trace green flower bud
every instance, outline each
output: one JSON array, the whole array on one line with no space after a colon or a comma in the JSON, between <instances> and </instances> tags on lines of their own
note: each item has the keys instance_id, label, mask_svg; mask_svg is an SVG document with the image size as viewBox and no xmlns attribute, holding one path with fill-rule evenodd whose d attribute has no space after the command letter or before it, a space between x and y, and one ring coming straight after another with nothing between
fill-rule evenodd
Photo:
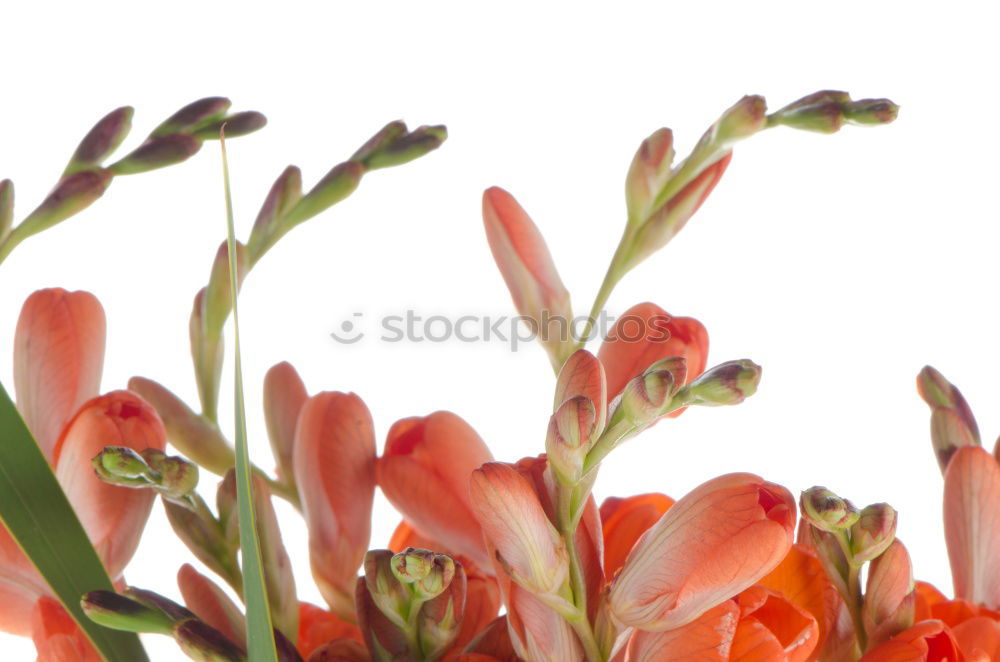
<instances>
[{"instance_id":1,"label":"green flower bud","mask_svg":"<svg viewBox=\"0 0 1000 662\"><path fill-rule=\"evenodd\" d=\"M172 134L187 133L198 127L222 118L231 105L231 101L223 97L208 97L193 102L183 107L158 126L149 136L153 137L166 136Z\"/></svg>"},{"instance_id":2,"label":"green flower bud","mask_svg":"<svg viewBox=\"0 0 1000 662\"><path fill-rule=\"evenodd\" d=\"M597 413L593 402L585 396L579 395L571 398L562 403L551 417L546 440L546 454L550 465L559 481L570 486L577 484L582 477L584 464L589 447L597 425Z\"/></svg>"},{"instance_id":3,"label":"green flower bud","mask_svg":"<svg viewBox=\"0 0 1000 662\"><path fill-rule=\"evenodd\" d=\"M223 127L225 128L225 138L234 138L250 134L266 126L267 120L263 114L255 111L245 111L213 121L199 128L193 133L194 138L204 140L216 140L220 138Z\"/></svg>"},{"instance_id":4,"label":"green flower bud","mask_svg":"<svg viewBox=\"0 0 1000 662\"><path fill-rule=\"evenodd\" d=\"M349 196L357 188L364 171L363 166L357 162L349 161L337 165L312 188L306 195L302 197L288 213L284 220L284 232L296 225L318 214Z\"/></svg>"},{"instance_id":5,"label":"green flower bud","mask_svg":"<svg viewBox=\"0 0 1000 662\"><path fill-rule=\"evenodd\" d=\"M224 636L221 632L201 621L196 619L191 619L178 624L174 627L173 635L182 651L192 659L201 662L244 662L247 658L242 649Z\"/></svg>"},{"instance_id":6,"label":"green flower bud","mask_svg":"<svg viewBox=\"0 0 1000 662\"><path fill-rule=\"evenodd\" d=\"M413 131L385 142L365 157L364 165L368 170L372 170L401 165L416 159L438 148L447 139L447 129L442 125L435 126L421 126Z\"/></svg>"},{"instance_id":7,"label":"green flower bud","mask_svg":"<svg viewBox=\"0 0 1000 662\"><path fill-rule=\"evenodd\" d=\"M859 519L859 513L852 503L824 487L816 486L802 492L800 498L800 504L801 516L813 526L823 531L832 532L842 531L851 527Z\"/></svg>"},{"instance_id":8,"label":"green flower bud","mask_svg":"<svg viewBox=\"0 0 1000 662\"><path fill-rule=\"evenodd\" d=\"M94 622L113 629L139 633L171 634L175 622L160 609L149 606L112 591L99 590L90 592L84 595L81 601L81 606L85 614Z\"/></svg>"},{"instance_id":9,"label":"green flower bud","mask_svg":"<svg viewBox=\"0 0 1000 662\"><path fill-rule=\"evenodd\" d=\"M662 415L670 403L672 397L676 390L673 373L669 370L652 370L632 379L626 386L622 392L619 407L627 420L637 427L644 427L649 425Z\"/></svg>"},{"instance_id":10,"label":"green flower bud","mask_svg":"<svg viewBox=\"0 0 1000 662\"><path fill-rule=\"evenodd\" d=\"M201 149L202 141L185 134L170 134L151 138L120 160L111 165L109 169L114 175L125 175L136 174L176 164L185 161Z\"/></svg>"},{"instance_id":11,"label":"green flower bud","mask_svg":"<svg viewBox=\"0 0 1000 662\"><path fill-rule=\"evenodd\" d=\"M927 366L919 373L917 380L918 393L931 409L931 437L934 451L943 474L954 452L964 446L976 446L981 444L979 428L971 409L959 390L934 368Z\"/></svg>"},{"instance_id":12,"label":"green flower bud","mask_svg":"<svg viewBox=\"0 0 1000 662\"><path fill-rule=\"evenodd\" d=\"M110 446L104 448L92 461L99 475L108 482L119 484L146 486L159 478L156 470L151 468L140 454L128 447L118 446Z\"/></svg>"},{"instance_id":13,"label":"green flower bud","mask_svg":"<svg viewBox=\"0 0 1000 662\"><path fill-rule=\"evenodd\" d=\"M113 172L105 169L93 169L78 172L62 179L40 205L11 232L19 235L18 239L23 239L53 226L85 209L104 194L113 177Z\"/></svg>"},{"instance_id":14,"label":"green flower bud","mask_svg":"<svg viewBox=\"0 0 1000 662\"><path fill-rule=\"evenodd\" d=\"M748 359L725 362L710 369L698 377L677 394L677 400L684 405L719 406L739 404L756 392L762 373L761 367Z\"/></svg>"}]
</instances>

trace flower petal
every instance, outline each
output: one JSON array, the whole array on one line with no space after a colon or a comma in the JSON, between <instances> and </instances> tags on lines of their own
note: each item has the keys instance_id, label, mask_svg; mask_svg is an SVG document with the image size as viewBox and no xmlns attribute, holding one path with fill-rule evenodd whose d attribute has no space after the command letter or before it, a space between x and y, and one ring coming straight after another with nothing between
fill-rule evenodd
<instances>
[{"instance_id":1,"label":"flower petal","mask_svg":"<svg viewBox=\"0 0 1000 662\"><path fill-rule=\"evenodd\" d=\"M14 343L14 383L18 410L47 458L53 462L53 448L64 426L83 403L99 394L105 346L105 318L103 308L92 294L81 291L73 292L55 288L36 291L25 302L19 318Z\"/></svg>"},{"instance_id":2,"label":"flower petal","mask_svg":"<svg viewBox=\"0 0 1000 662\"><path fill-rule=\"evenodd\" d=\"M987 606L992 609L1000 608L1000 467L992 455L980 447L962 447L954 453L945 472L944 495L944 512L945 534L952 571L956 597Z\"/></svg>"},{"instance_id":3,"label":"flower petal","mask_svg":"<svg viewBox=\"0 0 1000 662\"><path fill-rule=\"evenodd\" d=\"M296 424L301 410L308 397L304 384L293 366L285 361L270 368L264 378L264 413L268 434L276 461L278 477L288 482L294 482L292 464Z\"/></svg>"},{"instance_id":4,"label":"flower petal","mask_svg":"<svg viewBox=\"0 0 1000 662\"><path fill-rule=\"evenodd\" d=\"M631 550L641 535L660 519L675 502L668 496L658 493L647 493L624 498L612 497L605 499L600 508L600 516L603 524L605 577L612 578L624 564Z\"/></svg>"},{"instance_id":5,"label":"flower petal","mask_svg":"<svg viewBox=\"0 0 1000 662\"><path fill-rule=\"evenodd\" d=\"M626 662L727 662L731 659L730 652L739 619L739 609L733 600L727 600L706 611L693 621L681 627L661 632L648 632L637 629L630 637L625 658Z\"/></svg>"},{"instance_id":6,"label":"flower petal","mask_svg":"<svg viewBox=\"0 0 1000 662\"><path fill-rule=\"evenodd\" d=\"M246 636L246 621L239 608L215 583L188 564L184 564L178 572L177 581L186 607L193 612L203 621L216 629L241 648L245 648Z\"/></svg>"}]
</instances>

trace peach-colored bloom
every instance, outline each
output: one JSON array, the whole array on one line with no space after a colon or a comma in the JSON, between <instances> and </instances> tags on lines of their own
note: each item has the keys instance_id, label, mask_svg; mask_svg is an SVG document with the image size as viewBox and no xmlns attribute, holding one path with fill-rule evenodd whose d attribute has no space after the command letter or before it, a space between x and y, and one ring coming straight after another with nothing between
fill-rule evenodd
<instances>
[{"instance_id":1,"label":"peach-colored bloom","mask_svg":"<svg viewBox=\"0 0 1000 662\"><path fill-rule=\"evenodd\" d=\"M493 186L485 191L483 197L483 217L488 241L495 260L507 285L519 313L539 325L550 322L546 329L536 329L555 366L561 366L566 357L562 348L572 346L569 333L569 325L573 318L569 294L562 282L541 233L524 210L509 192Z\"/></svg>"},{"instance_id":2,"label":"peach-colored bloom","mask_svg":"<svg viewBox=\"0 0 1000 662\"><path fill-rule=\"evenodd\" d=\"M384 451L377 465L378 482L386 496L419 533L442 545L444 550L469 559L481 570L489 572L493 566L484 549L481 528L476 519L470 499L470 481L473 471L492 459L489 449L468 423L451 412L439 411L428 416L403 419L394 424L389 432Z\"/></svg>"},{"instance_id":3,"label":"peach-colored bloom","mask_svg":"<svg viewBox=\"0 0 1000 662\"><path fill-rule=\"evenodd\" d=\"M909 555L902 543L897 539L870 564L865 594L863 617L868 635L868 646L872 647L910 627L914 622L915 605L916 595Z\"/></svg>"},{"instance_id":4,"label":"peach-colored bloom","mask_svg":"<svg viewBox=\"0 0 1000 662\"><path fill-rule=\"evenodd\" d=\"M598 357L606 370L607 392L612 399L622 391L630 380L641 374L655 362L668 357L683 357L686 361L687 372L684 383L688 383L705 370L708 350L708 335L704 326L695 319L686 317L673 317L657 305L647 302L632 306L619 318L598 352ZM679 410L668 416L674 417L684 410Z\"/></svg>"},{"instance_id":5,"label":"peach-colored bloom","mask_svg":"<svg viewBox=\"0 0 1000 662\"><path fill-rule=\"evenodd\" d=\"M234 602L211 580L197 571L190 564L183 564L178 573L177 582L186 607L200 619L220 632L230 641L242 648L246 639L246 622L243 614Z\"/></svg>"},{"instance_id":6,"label":"peach-colored bloom","mask_svg":"<svg viewBox=\"0 0 1000 662\"><path fill-rule=\"evenodd\" d=\"M675 502L668 496L658 493L647 493L624 498L612 497L605 499L600 508L600 517L603 529L604 549L604 571L606 577L612 578L623 565L632 548L645 531L658 521L662 516Z\"/></svg>"},{"instance_id":7,"label":"peach-colored bloom","mask_svg":"<svg viewBox=\"0 0 1000 662\"><path fill-rule=\"evenodd\" d=\"M506 615L496 618L479 631L477 636L458 657L458 662L519 662L509 635L509 629Z\"/></svg>"},{"instance_id":8,"label":"peach-colored bloom","mask_svg":"<svg viewBox=\"0 0 1000 662\"><path fill-rule=\"evenodd\" d=\"M294 367L286 361L275 365L265 374L263 407L267 431L276 460L278 478L294 484L293 467L294 440L298 417L308 397L305 386Z\"/></svg>"},{"instance_id":9,"label":"peach-colored bloom","mask_svg":"<svg viewBox=\"0 0 1000 662\"><path fill-rule=\"evenodd\" d=\"M472 504L489 545L497 551L494 557L510 577L518 584L539 595L555 594L568 576L568 559L564 542L547 516L530 480L510 464L490 462L473 472L471 492Z\"/></svg>"},{"instance_id":10,"label":"peach-colored bloom","mask_svg":"<svg viewBox=\"0 0 1000 662\"><path fill-rule=\"evenodd\" d=\"M729 474L706 482L681 499L639 539L612 585L609 597L612 612L623 624L646 630L669 630L693 621L708 608L751 586L779 565L791 546L795 517L795 501L786 489L751 474Z\"/></svg>"},{"instance_id":11,"label":"peach-colored bloom","mask_svg":"<svg viewBox=\"0 0 1000 662\"><path fill-rule=\"evenodd\" d=\"M809 612L799 607L776 591L759 586L754 586L741 593L736 600L740 610L740 620L735 632L730 657L735 662L803 662L809 659L819 644L819 628L815 617Z\"/></svg>"},{"instance_id":12,"label":"peach-colored bloom","mask_svg":"<svg viewBox=\"0 0 1000 662\"><path fill-rule=\"evenodd\" d=\"M100 304L90 293L54 289L37 291L26 300L19 319L15 343L15 384L21 413L35 435L75 511L112 579L118 579L136 548L155 495L151 492L107 485L96 476L89 461L106 445L126 446L136 450L165 448L165 433L158 415L148 404L127 391L116 391L97 397L103 360L105 320ZM32 631L32 612L37 600L52 593L4 527L0 526L0 629L25 636ZM53 611L47 607L39 607L43 616Z\"/></svg>"},{"instance_id":13,"label":"peach-colored bloom","mask_svg":"<svg viewBox=\"0 0 1000 662\"><path fill-rule=\"evenodd\" d=\"M709 609L692 621L678 628L660 632L634 631L629 640L623 656L623 662L728 662L741 611L734 600L727 600Z\"/></svg>"},{"instance_id":14,"label":"peach-colored bloom","mask_svg":"<svg viewBox=\"0 0 1000 662\"><path fill-rule=\"evenodd\" d=\"M1000 466L992 454L979 446L964 446L955 451L946 468L944 490L945 534L951 565L956 597L995 609L1000 607Z\"/></svg>"},{"instance_id":15,"label":"peach-colored bloom","mask_svg":"<svg viewBox=\"0 0 1000 662\"><path fill-rule=\"evenodd\" d=\"M303 406L297 423L293 459L294 470L310 540L310 556L313 575L324 598L334 612L346 617L353 613L356 576L369 545L372 509L375 486L375 443L372 419L367 408L357 395L334 392L323 392L309 398Z\"/></svg>"}]
</instances>

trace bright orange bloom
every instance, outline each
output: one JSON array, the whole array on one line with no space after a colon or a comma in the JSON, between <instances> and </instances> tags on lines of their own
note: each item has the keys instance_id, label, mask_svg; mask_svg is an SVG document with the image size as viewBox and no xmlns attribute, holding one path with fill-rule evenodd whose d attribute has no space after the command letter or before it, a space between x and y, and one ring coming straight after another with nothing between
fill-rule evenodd
<instances>
[{"instance_id":1,"label":"bright orange bloom","mask_svg":"<svg viewBox=\"0 0 1000 662\"><path fill-rule=\"evenodd\" d=\"M739 608L734 600L727 600L709 609L690 622L678 628L659 632L635 630L629 639L622 662L728 662L739 618Z\"/></svg>"},{"instance_id":2,"label":"bright orange bloom","mask_svg":"<svg viewBox=\"0 0 1000 662\"><path fill-rule=\"evenodd\" d=\"M29 613L32 624L32 635L38 656L36 662L102 662L103 658L99 655L73 620L57 600L49 597L41 597Z\"/></svg>"},{"instance_id":3,"label":"bright orange bloom","mask_svg":"<svg viewBox=\"0 0 1000 662\"><path fill-rule=\"evenodd\" d=\"M956 597L994 609L1000 608L1000 466L992 454L978 446L964 446L954 452L945 470L944 499L945 534L951 565Z\"/></svg>"},{"instance_id":4,"label":"bright orange bloom","mask_svg":"<svg viewBox=\"0 0 1000 662\"><path fill-rule=\"evenodd\" d=\"M659 520L675 502L668 496L658 493L648 493L625 498L613 497L606 498L600 508L600 518L602 523L604 546L604 572L606 577L612 578L624 564L626 559L632 548L643 533Z\"/></svg>"},{"instance_id":5,"label":"bright orange bloom","mask_svg":"<svg viewBox=\"0 0 1000 662\"><path fill-rule=\"evenodd\" d=\"M299 627L297 641L297 648L304 659L308 659L313 652L336 640L351 640L359 643L363 641L359 628L354 624L343 620L333 613L306 602L301 602L299 613Z\"/></svg>"},{"instance_id":6,"label":"bright orange bloom","mask_svg":"<svg viewBox=\"0 0 1000 662\"><path fill-rule=\"evenodd\" d=\"M639 539L611 587L609 597L611 612L623 623L640 629L661 631L680 627L694 620L707 609L751 586L779 565L791 546L795 519L795 501L787 489L750 474L729 474L706 482L681 499Z\"/></svg>"},{"instance_id":7,"label":"bright orange bloom","mask_svg":"<svg viewBox=\"0 0 1000 662\"><path fill-rule=\"evenodd\" d=\"M611 400L620 393L631 379L641 374L655 362L668 357L683 357L686 361L687 372L684 383L688 383L705 370L708 351L708 335L704 326L695 319L686 317L673 317L657 305L647 302L630 307L617 321L599 350L598 357L605 368L607 379L607 392ZM677 417L682 410L678 410L668 416Z\"/></svg>"},{"instance_id":8,"label":"bright orange bloom","mask_svg":"<svg viewBox=\"0 0 1000 662\"><path fill-rule=\"evenodd\" d=\"M375 486L375 443L372 419L367 408L357 395L325 391L309 398L303 406L297 423L293 457L294 472L309 533L312 573L323 596L333 611L344 617L354 613L354 595L357 572L369 547L372 509Z\"/></svg>"},{"instance_id":9,"label":"bright orange bloom","mask_svg":"<svg viewBox=\"0 0 1000 662\"><path fill-rule=\"evenodd\" d=\"M126 446L138 451L148 448L164 449L166 440L163 425L153 408L132 393L118 390L97 398L104 352L105 321L102 307L90 293L51 289L37 291L26 300L19 319L15 341L14 374L19 409L43 450L76 513L112 579L117 580L134 553L154 499L152 491L132 490L107 484L96 476L89 461L107 445ZM50 600L38 601L52 593L4 527L0 526L0 629L23 636L34 632L36 641L44 640L47 632L66 633L56 620L50 629L44 619L58 618Z\"/></svg>"},{"instance_id":10,"label":"bright orange bloom","mask_svg":"<svg viewBox=\"0 0 1000 662\"><path fill-rule=\"evenodd\" d=\"M740 620L735 632L730 657L732 661L751 662L803 662L811 658L820 641L818 623L812 614L798 606L776 591L759 586L754 586L741 593L736 600L740 610Z\"/></svg>"},{"instance_id":11,"label":"bright orange bloom","mask_svg":"<svg viewBox=\"0 0 1000 662\"><path fill-rule=\"evenodd\" d=\"M963 657L955 637L943 622L935 620L927 620L916 624L866 653L859 662L962 662Z\"/></svg>"},{"instance_id":12,"label":"bright orange bloom","mask_svg":"<svg viewBox=\"0 0 1000 662\"><path fill-rule=\"evenodd\" d=\"M469 424L453 413L441 411L428 416L403 419L394 424L389 432L384 451L377 465L378 483L388 499L419 533L442 545L445 551L470 559L481 571L490 572L493 567L484 547L481 528L475 517L470 498L470 481L473 471L492 459L489 449Z\"/></svg>"}]
</instances>

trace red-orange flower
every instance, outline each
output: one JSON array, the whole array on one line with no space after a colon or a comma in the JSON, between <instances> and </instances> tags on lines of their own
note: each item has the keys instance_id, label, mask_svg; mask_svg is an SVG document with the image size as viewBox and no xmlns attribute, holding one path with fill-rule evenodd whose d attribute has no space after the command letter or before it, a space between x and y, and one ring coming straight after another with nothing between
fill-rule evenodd
<instances>
[{"instance_id":1,"label":"red-orange flower","mask_svg":"<svg viewBox=\"0 0 1000 662\"><path fill-rule=\"evenodd\" d=\"M147 490L132 490L103 483L95 474L89 461L107 445L126 446L136 450L165 448L164 426L152 407L130 392L116 391L97 397L104 351L105 320L102 307L90 293L51 289L35 292L24 302L15 337L14 375L19 409L40 445L112 579L117 579L134 553L155 495ZM0 629L23 635L48 631L39 625L57 611L46 601L35 603L52 593L4 527L0 526ZM36 623L32 626L33 610Z\"/></svg>"},{"instance_id":2,"label":"red-orange flower","mask_svg":"<svg viewBox=\"0 0 1000 662\"><path fill-rule=\"evenodd\" d=\"M390 429L383 454L377 465L378 482L389 501L397 508L419 533L440 544L449 552L468 558L481 570L489 572L492 566L483 546L482 532L474 514L469 491L472 472L483 464L492 460L489 449L468 423L451 412L439 411L428 416L401 419Z\"/></svg>"},{"instance_id":3,"label":"red-orange flower","mask_svg":"<svg viewBox=\"0 0 1000 662\"><path fill-rule=\"evenodd\" d=\"M704 326L694 318L670 316L667 312L655 304L647 302L630 307L617 321L599 350L598 357L606 370L607 392L611 400L622 391L630 380L641 374L655 362L668 357L681 357L685 359L687 371L683 383L688 383L705 370L708 351L708 335ZM677 417L682 410L678 410L668 416Z\"/></svg>"},{"instance_id":4,"label":"red-orange flower","mask_svg":"<svg viewBox=\"0 0 1000 662\"><path fill-rule=\"evenodd\" d=\"M918 623L868 652L861 658L860 662L961 662L963 658L954 635L943 622L935 620L927 620Z\"/></svg>"},{"instance_id":5,"label":"red-orange flower","mask_svg":"<svg viewBox=\"0 0 1000 662\"><path fill-rule=\"evenodd\" d=\"M604 544L604 572L606 577L612 578L623 565L631 550L643 533L659 520L675 502L668 496L658 493L648 493L625 498L613 497L606 498L600 508L600 518L602 523Z\"/></svg>"},{"instance_id":6,"label":"red-orange flower","mask_svg":"<svg viewBox=\"0 0 1000 662\"><path fill-rule=\"evenodd\" d=\"M795 515L795 501L786 489L751 474L729 474L708 481L681 499L651 528L638 541L612 585L609 596L611 611L623 624L646 630L668 630L690 623L710 607L751 586L779 565L791 546Z\"/></svg>"}]
</instances>

